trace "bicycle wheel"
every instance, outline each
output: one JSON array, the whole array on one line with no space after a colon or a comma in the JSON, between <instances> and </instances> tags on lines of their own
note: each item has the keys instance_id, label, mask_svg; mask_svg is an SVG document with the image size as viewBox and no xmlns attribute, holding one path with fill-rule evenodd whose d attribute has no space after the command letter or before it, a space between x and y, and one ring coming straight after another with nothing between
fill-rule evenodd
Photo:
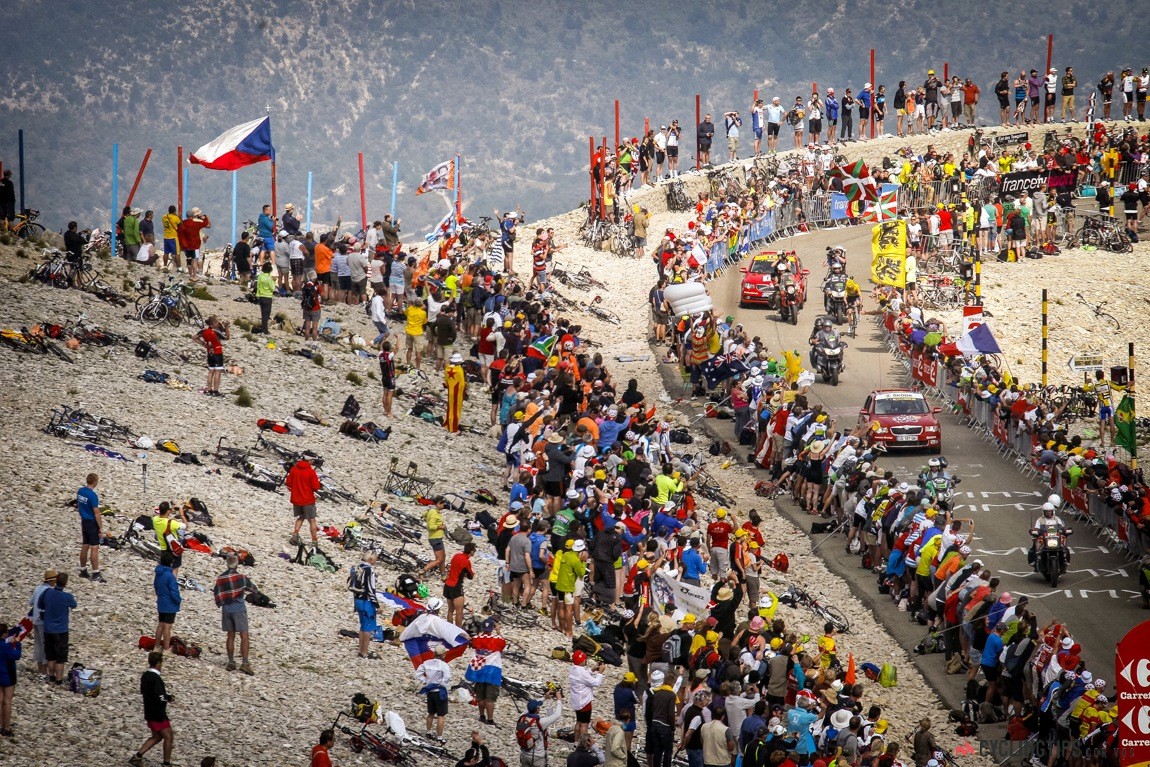
<instances>
[{"instance_id":1,"label":"bicycle wheel","mask_svg":"<svg viewBox=\"0 0 1150 767\"><path fill-rule=\"evenodd\" d=\"M849 621L843 613L836 607L831 605L817 604L812 604L811 608L813 612L825 621L831 623L839 633L849 633L850 625Z\"/></svg>"},{"instance_id":2,"label":"bicycle wheel","mask_svg":"<svg viewBox=\"0 0 1150 767\"><path fill-rule=\"evenodd\" d=\"M1099 230L1092 228L1083 228L1080 233L1082 244L1097 247L1102 244L1102 236Z\"/></svg>"},{"instance_id":3,"label":"bicycle wheel","mask_svg":"<svg viewBox=\"0 0 1150 767\"><path fill-rule=\"evenodd\" d=\"M38 223L25 221L21 223L16 229L16 235L22 239L41 239L46 231L44 226Z\"/></svg>"},{"instance_id":4,"label":"bicycle wheel","mask_svg":"<svg viewBox=\"0 0 1150 767\"><path fill-rule=\"evenodd\" d=\"M186 299L181 302L181 306L184 316L192 326L202 330L205 325L203 317L198 308L192 301Z\"/></svg>"},{"instance_id":5,"label":"bicycle wheel","mask_svg":"<svg viewBox=\"0 0 1150 767\"><path fill-rule=\"evenodd\" d=\"M168 307L160 301L154 301L144 306L140 311L139 316L140 321L146 325L153 326L157 326L164 322L168 317Z\"/></svg>"},{"instance_id":6,"label":"bicycle wheel","mask_svg":"<svg viewBox=\"0 0 1150 767\"><path fill-rule=\"evenodd\" d=\"M74 358L57 342L53 340L45 339L43 343L49 351L62 360L70 363L74 363Z\"/></svg>"}]
</instances>

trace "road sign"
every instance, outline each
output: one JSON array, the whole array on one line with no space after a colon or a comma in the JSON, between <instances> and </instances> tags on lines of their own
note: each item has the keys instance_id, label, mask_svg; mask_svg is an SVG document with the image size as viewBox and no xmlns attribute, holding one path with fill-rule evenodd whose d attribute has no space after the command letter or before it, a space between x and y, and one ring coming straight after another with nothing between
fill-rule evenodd
<instances>
[{"instance_id":1,"label":"road sign","mask_svg":"<svg viewBox=\"0 0 1150 767\"><path fill-rule=\"evenodd\" d=\"M1086 373L1093 372L1097 370L1105 370L1105 366L1102 352L1098 351L1080 351L1071 357L1068 361L1068 366L1072 372L1079 373Z\"/></svg>"},{"instance_id":2,"label":"road sign","mask_svg":"<svg viewBox=\"0 0 1150 767\"><path fill-rule=\"evenodd\" d=\"M1115 665L1118 717L1118 752L1122 754L1121 763L1125 767L1150 767L1150 621L1144 621L1129 631L1117 645Z\"/></svg>"}]
</instances>

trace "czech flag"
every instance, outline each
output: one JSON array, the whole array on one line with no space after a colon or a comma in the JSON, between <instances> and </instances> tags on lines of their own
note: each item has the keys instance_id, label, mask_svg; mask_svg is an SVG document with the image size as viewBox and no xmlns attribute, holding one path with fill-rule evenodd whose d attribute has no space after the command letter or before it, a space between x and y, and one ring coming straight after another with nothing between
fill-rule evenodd
<instances>
[{"instance_id":1,"label":"czech flag","mask_svg":"<svg viewBox=\"0 0 1150 767\"><path fill-rule=\"evenodd\" d=\"M443 646L446 651L442 658L446 663L460 656L467 650L470 639L469 635L453 624L431 613L423 613L414 619L405 629L399 637L415 668L435 656L433 645Z\"/></svg>"},{"instance_id":2,"label":"czech flag","mask_svg":"<svg viewBox=\"0 0 1150 767\"><path fill-rule=\"evenodd\" d=\"M271 139L270 117L264 117L229 129L212 141L196 150L190 157L190 162L209 169L234 171L245 166L273 159L275 151Z\"/></svg>"}]
</instances>

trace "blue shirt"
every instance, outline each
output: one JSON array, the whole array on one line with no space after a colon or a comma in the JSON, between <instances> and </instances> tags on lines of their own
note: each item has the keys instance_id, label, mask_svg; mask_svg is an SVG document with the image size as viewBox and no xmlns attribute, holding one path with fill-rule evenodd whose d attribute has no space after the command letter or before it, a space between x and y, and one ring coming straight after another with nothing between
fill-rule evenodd
<instances>
[{"instance_id":1,"label":"blue shirt","mask_svg":"<svg viewBox=\"0 0 1150 767\"><path fill-rule=\"evenodd\" d=\"M598 448L601 450L609 450L616 441L621 433L623 433L629 428L631 421L629 416L620 423L612 419L604 420L599 426L600 438L598 442Z\"/></svg>"},{"instance_id":2,"label":"blue shirt","mask_svg":"<svg viewBox=\"0 0 1150 767\"><path fill-rule=\"evenodd\" d=\"M681 560L684 570L684 577L699 580L701 576L707 572L707 566L700 553L695 548L688 548L683 551Z\"/></svg>"},{"instance_id":3,"label":"blue shirt","mask_svg":"<svg viewBox=\"0 0 1150 767\"><path fill-rule=\"evenodd\" d=\"M45 634L60 634L69 632L69 620L70 610L78 605L74 596L58 587L54 587L45 591L39 601L39 606L43 612L43 626Z\"/></svg>"},{"instance_id":4,"label":"blue shirt","mask_svg":"<svg viewBox=\"0 0 1150 767\"><path fill-rule=\"evenodd\" d=\"M683 523L674 517L673 517L661 511L657 512L651 525L651 532L657 536L661 536L667 531L677 531L683 527Z\"/></svg>"},{"instance_id":5,"label":"blue shirt","mask_svg":"<svg viewBox=\"0 0 1150 767\"><path fill-rule=\"evenodd\" d=\"M95 491L85 486L79 489L77 493L77 508L82 520L92 521L96 521L96 515L99 504L98 496Z\"/></svg>"},{"instance_id":6,"label":"blue shirt","mask_svg":"<svg viewBox=\"0 0 1150 767\"><path fill-rule=\"evenodd\" d=\"M994 631L987 637L980 660L980 664L987 667L997 667L999 663L999 656L1001 655L1004 645L1001 635Z\"/></svg>"},{"instance_id":7,"label":"blue shirt","mask_svg":"<svg viewBox=\"0 0 1150 767\"><path fill-rule=\"evenodd\" d=\"M275 228L273 219L269 214L261 213L258 219L257 226L257 235L262 239L274 238L275 234Z\"/></svg>"},{"instance_id":8,"label":"blue shirt","mask_svg":"<svg viewBox=\"0 0 1150 767\"><path fill-rule=\"evenodd\" d=\"M798 754L812 754L816 749L814 739L810 731L810 725L819 720L819 716L796 706L788 711L786 716L788 731L799 733L799 739L795 749Z\"/></svg>"},{"instance_id":9,"label":"blue shirt","mask_svg":"<svg viewBox=\"0 0 1150 767\"><path fill-rule=\"evenodd\" d=\"M754 738L759 729L766 726L765 720L761 717L755 714L751 714L745 718L740 728L739 737L739 745L740 751L744 751L746 747Z\"/></svg>"},{"instance_id":10,"label":"blue shirt","mask_svg":"<svg viewBox=\"0 0 1150 767\"><path fill-rule=\"evenodd\" d=\"M157 565L154 570L154 589L157 599L157 613L177 613L180 609L182 598L177 580L171 567L167 567L163 565Z\"/></svg>"},{"instance_id":11,"label":"blue shirt","mask_svg":"<svg viewBox=\"0 0 1150 767\"><path fill-rule=\"evenodd\" d=\"M840 106L838 100L832 96L827 96L824 103L825 104L826 116L829 121L834 121L838 120Z\"/></svg>"},{"instance_id":12,"label":"blue shirt","mask_svg":"<svg viewBox=\"0 0 1150 767\"><path fill-rule=\"evenodd\" d=\"M858 101L861 109L871 107L872 95L869 91L863 90L858 95Z\"/></svg>"}]
</instances>

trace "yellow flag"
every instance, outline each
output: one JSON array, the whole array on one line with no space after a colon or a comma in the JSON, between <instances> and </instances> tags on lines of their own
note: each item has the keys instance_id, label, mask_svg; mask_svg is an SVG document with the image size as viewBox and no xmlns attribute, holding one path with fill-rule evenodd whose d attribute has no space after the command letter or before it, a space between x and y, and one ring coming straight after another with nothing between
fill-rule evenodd
<instances>
[{"instance_id":1,"label":"yellow flag","mask_svg":"<svg viewBox=\"0 0 1150 767\"><path fill-rule=\"evenodd\" d=\"M880 222L872 228L872 255L871 278L875 283L903 288L905 284L906 255L907 247L907 230L905 221L899 220Z\"/></svg>"}]
</instances>

